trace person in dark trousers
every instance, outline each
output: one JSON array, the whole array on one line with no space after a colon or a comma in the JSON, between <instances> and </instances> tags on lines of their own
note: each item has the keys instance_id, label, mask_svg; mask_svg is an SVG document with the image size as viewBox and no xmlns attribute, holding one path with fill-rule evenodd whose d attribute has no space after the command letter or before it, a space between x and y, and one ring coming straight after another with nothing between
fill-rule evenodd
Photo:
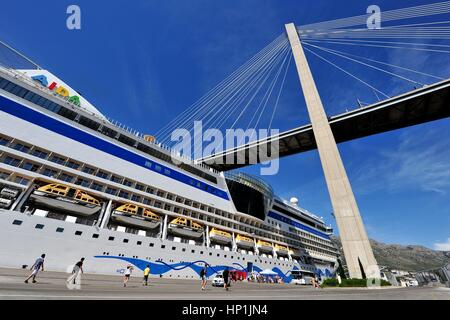
<instances>
[{"instance_id":1,"label":"person in dark trousers","mask_svg":"<svg viewBox=\"0 0 450 320\"><path fill-rule=\"evenodd\" d=\"M68 278L67 282L71 283L76 284L77 279L80 275L80 273L82 274L84 273L83 268L83 266L85 258L81 258L75 265L72 271L72 275ZM78 282L80 282L79 280Z\"/></svg>"},{"instance_id":2,"label":"person in dark trousers","mask_svg":"<svg viewBox=\"0 0 450 320\"><path fill-rule=\"evenodd\" d=\"M207 277L206 279L207 273L207 265L205 265L203 269L200 272L200 277L202 281L202 283L201 290L204 291L206 287L207 281Z\"/></svg>"},{"instance_id":3,"label":"person in dark trousers","mask_svg":"<svg viewBox=\"0 0 450 320\"><path fill-rule=\"evenodd\" d=\"M148 280L150 272L150 265L147 265L145 269L144 270L144 277L143 284L144 286L148 286Z\"/></svg>"},{"instance_id":4,"label":"person in dark trousers","mask_svg":"<svg viewBox=\"0 0 450 320\"><path fill-rule=\"evenodd\" d=\"M224 287L227 292L229 289L229 268L228 267L223 271Z\"/></svg>"},{"instance_id":5,"label":"person in dark trousers","mask_svg":"<svg viewBox=\"0 0 450 320\"><path fill-rule=\"evenodd\" d=\"M32 272L30 276L23 282L28 283L28 280L32 278L34 280L31 282L35 283L38 281L36 281L36 277L40 270L44 271L44 260L46 255L44 254L42 254L35 262L30 269Z\"/></svg>"}]
</instances>

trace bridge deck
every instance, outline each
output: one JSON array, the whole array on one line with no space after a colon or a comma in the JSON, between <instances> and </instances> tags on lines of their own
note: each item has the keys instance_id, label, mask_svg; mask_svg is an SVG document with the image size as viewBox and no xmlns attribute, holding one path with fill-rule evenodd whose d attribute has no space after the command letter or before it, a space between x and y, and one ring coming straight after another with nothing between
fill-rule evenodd
<instances>
[{"instance_id":1,"label":"bridge deck","mask_svg":"<svg viewBox=\"0 0 450 320\"><path fill-rule=\"evenodd\" d=\"M396 97L340 115L335 116L330 118L330 124L337 143L348 141L436 120L450 117L450 79L444 81L418 89ZM262 161L259 155L259 148L270 146L271 141L279 140L279 158L312 150L317 148L311 124L293 129L272 137L250 143L200 160L200 162L207 162L214 168L220 171L228 171L249 165L249 154L258 153L258 163ZM237 154L245 155L245 161L237 161ZM226 158L234 160L229 162ZM212 165L208 162L215 161Z\"/></svg>"}]
</instances>

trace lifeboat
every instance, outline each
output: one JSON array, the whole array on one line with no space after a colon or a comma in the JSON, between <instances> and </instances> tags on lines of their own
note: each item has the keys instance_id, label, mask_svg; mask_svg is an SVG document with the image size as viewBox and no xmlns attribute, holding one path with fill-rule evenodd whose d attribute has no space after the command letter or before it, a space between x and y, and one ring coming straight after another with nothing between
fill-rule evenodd
<instances>
[{"instance_id":1,"label":"lifeboat","mask_svg":"<svg viewBox=\"0 0 450 320\"><path fill-rule=\"evenodd\" d=\"M275 246L275 250L277 254L284 255L288 255L289 253L289 248L287 246L276 244Z\"/></svg>"},{"instance_id":2,"label":"lifeboat","mask_svg":"<svg viewBox=\"0 0 450 320\"><path fill-rule=\"evenodd\" d=\"M232 241L233 237L232 237L231 233L227 232L214 228L212 228L209 234L211 240L218 243L223 244L228 244L232 243Z\"/></svg>"},{"instance_id":3,"label":"lifeboat","mask_svg":"<svg viewBox=\"0 0 450 320\"><path fill-rule=\"evenodd\" d=\"M272 243L266 241L260 240L258 240L257 243L257 247L259 251L272 253L273 251L273 247Z\"/></svg>"},{"instance_id":4,"label":"lifeboat","mask_svg":"<svg viewBox=\"0 0 450 320\"><path fill-rule=\"evenodd\" d=\"M289 250L289 254L294 258L301 258L302 256L301 250L300 249L296 249L294 248Z\"/></svg>"},{"instance_id":5,"label":"lifeboat","mask_svg":"<svg viewBox=\"0 0 450 320\"><path fill-rule=\"evenodd\" d=\"M111 217L112 220L121 224L142 229L150 230L156 228L160 225L161 221L161 217L148 209L132 204L124 204L115 209L112 214Z\"/></svg>"},{"instance_id":6,"label":"lifeboat","mask_svg":"<svg viewBox=\"0 0 450 320\"><path fill-rule=\"evenodd\" d=\"M255 245L254 239L250 237L248 237L241 235L238 234L236 237L236 244L239 248L240 247L248 249L253 249Z\"/></svg>"},{"instance_id":7,"label":"lifeboat","mask_svg":"<svg viewBox=\"0 0 450 320\"><path fill-rule=\"evenodd\" d=\"M169 223L168 229L171 234L182 237L193 238L199 238L203 235L204 227L199 224L185 218L180 217L173 220Z\"/></svg>"},{"instance_id":8,"label":"lifeboat","mask_svg":"<svg viewBox=\"0 0 450 320\"><path fill-rule=\"evenodd\" d=\"M101 202L84 191L60 184L50 184L39 188L32 193L31 197L34 201L36 205L42 206L48 209L52 209L57 210L79 216L87 217L97 213L101 208Z\"/></svg>"}]
</instances>

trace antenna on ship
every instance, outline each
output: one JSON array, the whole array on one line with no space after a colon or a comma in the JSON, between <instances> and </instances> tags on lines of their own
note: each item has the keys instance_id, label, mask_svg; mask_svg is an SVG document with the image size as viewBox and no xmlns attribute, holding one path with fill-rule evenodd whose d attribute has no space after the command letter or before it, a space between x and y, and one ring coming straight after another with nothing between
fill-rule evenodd
<instances>
[{"instance_id":1,"label":"antenna on ship","mask_svg":"<svg viewBox=\"0 0 450 320\"><path fill-rule=\"evenodd\" d=\"M25 60L29 63L33 65L34 67L38 69L42 69L39 65L29 58L15 49L11 46L4 42L5 41L0 40L0 44L4 47L11 51L13 53ZM1 60L0 62L3 66L3 62ZM14 68L11 66L6 66L9 67ZM15 67L14 69L16 69Z\"/></svg>"}]
</instances>

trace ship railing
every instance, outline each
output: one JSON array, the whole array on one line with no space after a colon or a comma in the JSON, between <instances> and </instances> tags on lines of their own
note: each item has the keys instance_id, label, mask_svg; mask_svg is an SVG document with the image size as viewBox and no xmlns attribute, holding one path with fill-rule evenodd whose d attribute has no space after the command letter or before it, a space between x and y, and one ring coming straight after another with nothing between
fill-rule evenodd
<instances>
[{"instance_id":1,"label":"ship railing","mask_svg":"<svg viewBox=\"0 0 450 320\"><path fill-rule=\"evenodd\" d=\"M297 205L298 206L293 206L290 202L286 200L282 200L284 204L285 204L291 207L301 211L305 214L313 218L322 222L324 222L323 217L320 217L312 213L306 209Z\"/></svg>"},{"instance_id":2,"label":"ship railing","mask_svg":"<svg viewBox=\"0 0 450 320\"><path fill-rule=\"evenodd\" d=\"M158 140L150 141L146 140L144 134L126 125L121 123L118 121L108 117L107 119L109 123L122 130L132 135L143 142L151 144L169 153L172 157L176 157L179 160L186 163L200 167L218 174L220 172L202 163L197 162L192 158L182 154L175 152L172 148L157 141Z\"/></svg>"},{"instance_id":3,"label":"ship railing","mask_svg":"<svg viewBox=\"0 0 450 320\"><path fill-rule=\"evenodd\" d=\"M175 154L171 148L156 141L152 142L145 140L145 135L117 121L107 117L103 118L96 114L81 106L75 104L69 101L63 97L57 94L53 91L43 86L38 84L23 73L13 69L4 66L0 64L0 68L3 72L7 73L11 76L24 82L36 89L51 95L65 104L70 106L74 110L80 109L85 112L103 121L107 121L111 124L120 129L134 136L140 140L150 143L170 153L171 156L176 156L182 161L187 162L192 165L198 166L203 168L206 170L219 174L220 172L202 163L197 163L191 158L184 155Z\"/></svg>"},{"instance_id":4,"label":"ship railing","mask_svg":"<svg viewBox=\"0 0 450 320\"><path fill-rule=\"evenodd\" d=\"M85 112L99 119L104 121L106 118L101 117L97 114L81 106L75 104L71 102L66 98L43 86L38 84L30 78L23 73L17 70L5 67L0 64L2 71L9 74L13 77L22 81L26 83L34 88L39 90L54 97L58 100L71 107L71 109L80 109Z\"/></svg>"}]
</instances>

